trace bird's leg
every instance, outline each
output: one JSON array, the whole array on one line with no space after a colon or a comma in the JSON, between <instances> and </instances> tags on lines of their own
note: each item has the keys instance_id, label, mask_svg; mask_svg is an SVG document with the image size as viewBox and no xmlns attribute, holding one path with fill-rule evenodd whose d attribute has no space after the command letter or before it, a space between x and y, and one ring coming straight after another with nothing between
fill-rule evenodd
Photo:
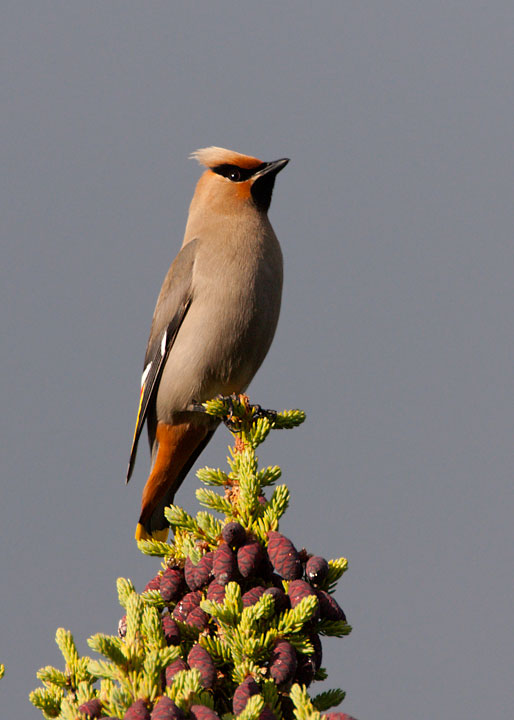
<instances>
[{"instance_id":1,"label":"bird's leg","mask_svg":"<svg viewBox=\"0 0 514 720\"><path fill-rule=\"evenodd\" d=\"M206 411L203 405L199 403L195 402L194 402L187 406L186 411L189 412L193 412L206 413Z\"/></svg>"}]
</instances>

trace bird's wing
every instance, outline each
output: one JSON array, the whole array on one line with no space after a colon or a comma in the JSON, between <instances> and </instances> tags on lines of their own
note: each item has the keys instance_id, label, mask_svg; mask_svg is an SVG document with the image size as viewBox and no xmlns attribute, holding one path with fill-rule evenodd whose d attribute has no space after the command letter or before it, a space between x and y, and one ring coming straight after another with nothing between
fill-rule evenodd
<instances>
[{"instance_id":1,"label":"bird's wing","mask_svg":"<svg viewBox=\"0 0 514 720\"><path fill-rule=\"evenodd\" d=\"M192 277L197 241L192 239L180 252L173 263L165 279L156 305L145 358L145 366L141 380L140 398L126 478L127 483L132 473L136 457L139 438L148 414L150 403L155 399L164 367L168 356L192 301Z\"/></svg>"}]
</instances>

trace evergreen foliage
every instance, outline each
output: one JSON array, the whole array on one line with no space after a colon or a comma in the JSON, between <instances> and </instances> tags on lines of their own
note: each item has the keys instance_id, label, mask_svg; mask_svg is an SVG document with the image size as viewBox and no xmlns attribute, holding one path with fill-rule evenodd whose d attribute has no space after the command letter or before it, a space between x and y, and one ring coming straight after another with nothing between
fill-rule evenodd
<instances>
[{"instance_id":1,"label":"evergreen foliage","mask_svg":"<svg viewBox=\"0 0 514 720\"><path fill-rule=\"evenodd\" d=\"M149 540L137 543L144 554L162 557L162 568L139 595L130 580L120 578L117 583L119 600L125 612L115 637L96 633L87 643L100 658L79 657L71 632L59 629L55 638L64 658L65 670L45 666L37 675L43 686L30 693L30 700L48 718L71 720L90 718L166 720L171 718L261 720L315 720L332 717L321 713L339 704L345 696L341 689L329 690L311 698L307 689L313 681L325 679L320 635L345 636L351 629L332 593L348 565L344 558L327 561L300 551L279 532L279 521L288 507L290 495L286 485L275 485L282 472L277 466L259 469L255 451L272 429L290 429L302 423L306 416L299 409L278 413L250 405L246 396L215 399L203 405L206 412L224 421L236 439L229 451L228 472L204 467L197 475L205 486L197 490L197 500L205 508L194 517L175 504L165 510L174 535L171 543ZM263 490L274 487L267 498ZM334 712L333 717L349 717Z\"/></svg>"}]
</instances>

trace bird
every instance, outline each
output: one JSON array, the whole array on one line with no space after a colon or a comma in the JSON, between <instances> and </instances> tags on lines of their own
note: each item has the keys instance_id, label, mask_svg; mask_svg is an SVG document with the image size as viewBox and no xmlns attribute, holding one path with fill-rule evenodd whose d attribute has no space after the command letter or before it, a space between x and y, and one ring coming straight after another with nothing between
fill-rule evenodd
<instances>
[{"instance_id":1,"label":"bird","mask_svg":"<svg viewBox=\"0 0 514 720\"><path fill-rule=\"evenodd\" d=\"M198 182L191 202L182 245L165 278L157 299L148 340L141 383L140 398L126 478L127 483L133 471L141 431L146 421L151 455L150 472L142 493L141 510L135 534L136 540L167 540L169 525L163 510L172 503L176 492L213 435L220 420L191 408L219 395L241 394L245 391L266 356L274 336L280 312L283 278L283 259L280 246L268 216L276 175L290 162L288 157L269 162L225 148L212 146L197 150L190 156L205 168Z\"/></svg>"}]
</instances>

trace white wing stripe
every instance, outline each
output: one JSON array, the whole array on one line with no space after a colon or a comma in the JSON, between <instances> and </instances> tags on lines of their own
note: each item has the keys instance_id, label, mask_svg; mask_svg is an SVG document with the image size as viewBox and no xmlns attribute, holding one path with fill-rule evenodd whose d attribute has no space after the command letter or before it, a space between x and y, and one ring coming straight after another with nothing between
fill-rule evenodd
<instances>
[{"instance_id":1,"label":"white wing stripe","mask_svg":"<svg viewBox=\"0 0 514 720\"><path fill-rule=\"evenodd\" d=\"M145 368L141 378L141 386L142 388L147 378L151 368L152 364L152 362L150 362Z\"/></svg>"}]
</instances>

